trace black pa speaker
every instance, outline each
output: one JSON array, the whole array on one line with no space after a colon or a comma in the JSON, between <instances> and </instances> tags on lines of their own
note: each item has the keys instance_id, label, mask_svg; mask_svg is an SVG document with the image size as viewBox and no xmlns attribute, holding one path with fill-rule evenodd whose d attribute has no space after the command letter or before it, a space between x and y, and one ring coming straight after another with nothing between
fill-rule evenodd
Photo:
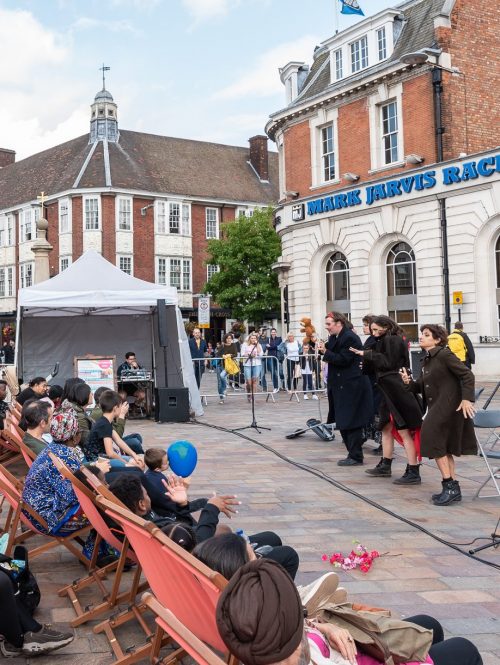
<instances>
[{"instance_id":1,"label":"black pa speaker","mask_svg":"<svg viewBox=\"0 0 500 665\"><path fill-rule=\"evenodd\" d=\"M168 347L167 337L168 339L167 330L167 317L165 299L157 300L157 307L158 333L159 345L162 347Z\"/></svg>"},{"instance_id":2,"label":"black pa speaker","mask_svg":"<svg viewBox=\"0 0 500 665\"><path fill-rule=\"evenodd\" d=\"M188 388L155 388L155 421L160 422L185 422L189 421L189 393Z\"/></svg>"}]
</instances>

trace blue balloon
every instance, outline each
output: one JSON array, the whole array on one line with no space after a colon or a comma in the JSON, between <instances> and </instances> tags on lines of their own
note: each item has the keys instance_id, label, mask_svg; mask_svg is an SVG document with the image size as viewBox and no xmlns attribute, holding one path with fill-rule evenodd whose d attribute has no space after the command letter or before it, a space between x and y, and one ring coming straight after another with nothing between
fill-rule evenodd
<instances>
[{"instance_id":1,"label":"blue balloon","mask_svg":"<svg viewBox=\"0 0 500 665\"><path fill-rule=\"evenodd\" d=\"M170 467L175 474L182 477L187 477L191 475L196 467L197 461L197 451L194 445L188 441L180 440L171 444L167 451L168 458Z\"/></svg>"}]
</instances>

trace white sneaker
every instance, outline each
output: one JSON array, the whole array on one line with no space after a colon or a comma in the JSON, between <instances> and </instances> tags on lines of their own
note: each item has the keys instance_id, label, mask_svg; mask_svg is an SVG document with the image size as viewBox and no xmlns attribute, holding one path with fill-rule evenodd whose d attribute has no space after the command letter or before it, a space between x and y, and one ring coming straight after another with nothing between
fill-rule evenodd
<instances>
[{"instance_id":1,"label":"white sneaker","mask_svg":"<svg viewBox=\"0 0 500 665\"><path fill-rule=\"evenodd\" d=\"M313 400L318 400L318 396L315 394L313 394L312 397Z\"/></svg>"},{"instance_id":2,"label":"white sneaker","mask_svg":"<svg viewBox=\"0 0 500 665\"><path fill-rule=\"evenodd\" d=\"M314 617L322 606L328 603L339 604L346 601L347 595L346 591L342 587L338 587L339 579L338 575L333 572L328 572L310 584L304 587L298 587L298 591L303 605L307 607L309 617Z\"/></svg>"},{"instance_id":3,"label":"white sneaker","mask_svg":"<svg viewBox=\"0 0 500 665\"><path fill-rule=\"evenodd\" d=\"M307 394L304 394L304 400L308 400L309 398Z\"/></svg>"}]
</instances>

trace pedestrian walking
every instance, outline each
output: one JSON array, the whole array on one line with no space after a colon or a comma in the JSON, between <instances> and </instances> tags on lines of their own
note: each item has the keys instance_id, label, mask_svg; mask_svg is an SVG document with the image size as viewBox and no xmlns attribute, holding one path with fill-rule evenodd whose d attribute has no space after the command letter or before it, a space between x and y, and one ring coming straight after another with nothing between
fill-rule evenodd
<instances>
[{"instance_id":1,"label":"pedestrian walking","mask_svg":"<svg viewBox=\"0 0 500 665\"><path fill-rule=\"evenodd\" d=\"M372 415L372 393L368 378L362 373L360 360L349 350L353 348L361 350L363 346L358 335L354 333L348 320L339 312L330 312L325 319L325 326L329 334L328 342L318 341L318 349L328 366L327 385L329 408L327 423L335 423L340 432L348 453L347 457L336 464L340 466L352 466L364 464L362 447L364 440L363 429L369 422Z\"/></svg>"},{"instance_id":2,"label":"pedestrian walking","mask_svg":"<svg viewBox=\"0 0 500 665\"><path fill-rule=\"evenodd\" d=\"M201 380L205 367L205 360L208 355L208 349L207 344L201 336L201 330L198 328L193 328L193 335L189 340L189 346L194 368L195 377L198 388L200 388Z\"/></svg>"},{"instance_id":3,"label":"pedestrian walking","mask_svg":"<svg viewBox=\"0 0 500 665\"><path fill-rule=\"evenodd\" d=\"M475 351L469 336L463 331L463 323L460 321L456 321L454 327L454 329L448 337L448 347L470 370L475 361Z\"/></svg>"},{"instance_id":4,"label":"pedestrian walking","mask_svg":"<svg viewBox=\"0 0 500 665\"><path fill-rule=\"evenodd\" d=\"M232 333L228 333L224 335L223 342L220 346L217 352L217 364L216 368L218 385L219 403L223 404L226 396L227 384L227 372L225 368L224 361L227 357L236 358L238 351L236 344L234 341Z\"/></svg>"},{"instance_id":5,"label":"pedestrian walking","mask_svg":"<svg viewBox=\"0 0 500 665\"><path fill-rule=\"evenodd\" d=\"M442 477L442 492L432 495L433 505L444 506L461 500L461 489L455 474L455 457L463 455L477 455L477 447L473 422L475 411L473 403L475 382L473 372L447 348L447 333L443 327L433 324L424 324L420 329L421 333L419 342L422 349L427 352L423 361L422 376L416 381L412 380L407 371L402 369L402 379L410 392L422 394L427 411L421 429L421 451L424 456L435 460Z\"/></svg>"}]
</instances>

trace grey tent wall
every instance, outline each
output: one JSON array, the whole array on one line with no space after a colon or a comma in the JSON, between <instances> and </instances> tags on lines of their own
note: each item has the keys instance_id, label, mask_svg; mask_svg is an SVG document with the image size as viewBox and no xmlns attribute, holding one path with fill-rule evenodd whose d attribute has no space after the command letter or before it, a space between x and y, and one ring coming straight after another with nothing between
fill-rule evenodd
<instances>
[{"instance_id":1,"label":"grey tent wall","mask_svg":"<svg viewBox=\"0 0 500 665\"><path fill-rule=\"evenodd\" d=\"M167 335L167 341L166 354L164 354L164 350L159 343L158 319L156 310L153 315L153 326L155 355L156 375L156 387L183 387L184 385L179 344L179 333L177 328L176 307L168 305L166 309ZM167 377L165 377L165 357L167 368Z\"/></svg>"},{"instance_id":2,"label":"grey tent wall","mask_svg":"<svg viewBox=\"0 0 500 665\"><path fill-rule=\"evenodd\" d=\"M22 335L21 339L22 349L22 375L25 381L38 375L47 376L56 362L60 363L59 373L52 383L64 384L65 379L74 376L73 362L75 356L94 355L116 355L117 366L123 361L126 351L134 351L140 364L148 370L152 370L151 337L151 314L141 315L103 315L48 317L26 317L22 319Z\"/></svg>"}]
</instances>

